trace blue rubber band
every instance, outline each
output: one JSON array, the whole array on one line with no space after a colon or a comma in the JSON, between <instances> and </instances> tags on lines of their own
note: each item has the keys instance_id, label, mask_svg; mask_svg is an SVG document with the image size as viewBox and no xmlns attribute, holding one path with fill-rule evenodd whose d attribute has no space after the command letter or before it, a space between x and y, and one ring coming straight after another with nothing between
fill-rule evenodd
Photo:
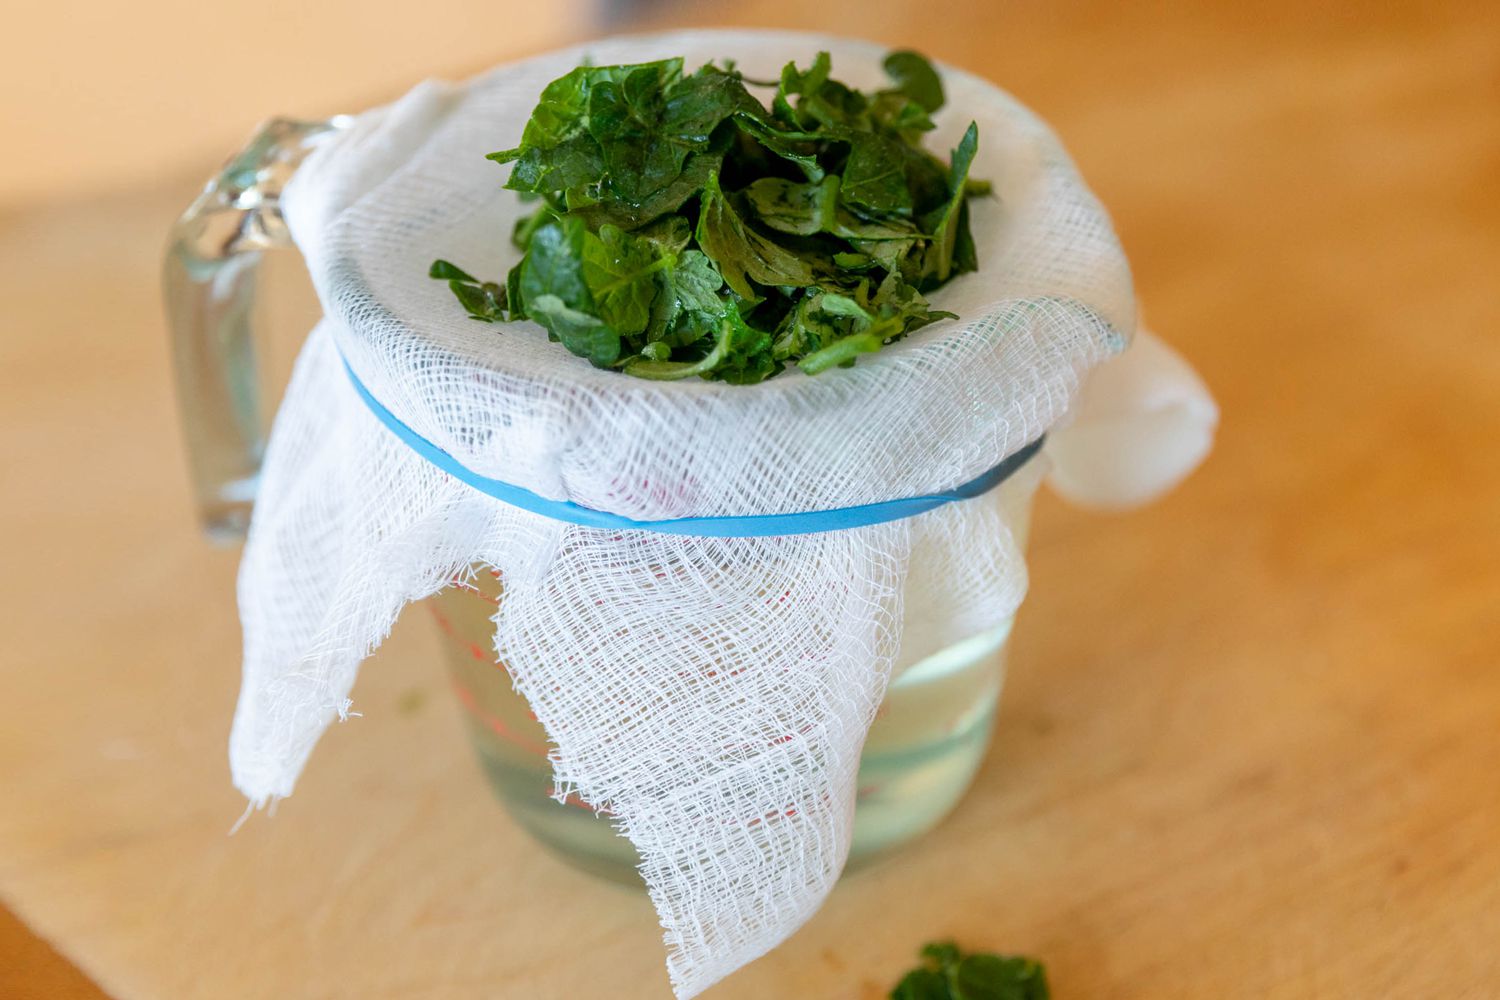
<instances>
[{"instance_id":1,"label":"blue rubber band","mask_svg":"<svg viewBox=\"0 0 1500 1000\"><path fill-rule=\"evenodd\" d=\"M849 507L794 513L755 515L691 517L660 520L638 520L565 501L549 499L519 486L478 474L409 427L373 396L345 360L344 367L356 392L372 412L397 437L438 468L474 488L505 503L552 519L595 528L643 530L675 535L730 538L785 536L843 530L909 518L956 501L971 499L996 488L1030 459L1042 446L1045 434L973 479L945 492Z\"/></svg>"}]
</instances>

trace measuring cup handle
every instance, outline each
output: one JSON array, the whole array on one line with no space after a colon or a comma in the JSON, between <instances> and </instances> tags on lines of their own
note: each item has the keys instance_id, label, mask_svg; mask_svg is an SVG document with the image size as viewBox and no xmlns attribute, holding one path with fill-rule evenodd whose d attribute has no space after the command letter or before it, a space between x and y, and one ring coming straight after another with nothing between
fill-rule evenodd
<instances>
[{"instance_id":1,"label":"measuring cup handle","mask_svg":"<svg viewBox=\"0 0 1500 1000\"><path fill-rule=\"evenodd\" d=\"M348 118L320 121L270 120L208 185L172 227L163 265L163 291L172 344L178 398L199 516L209 538L226 543L242 539L248 526L264 449L266 429L257 371L254 305L258 269L263 251L293 245L280 211L280 195L287 180L320 137L348 125Z\"/></svg>"}]
</instances>

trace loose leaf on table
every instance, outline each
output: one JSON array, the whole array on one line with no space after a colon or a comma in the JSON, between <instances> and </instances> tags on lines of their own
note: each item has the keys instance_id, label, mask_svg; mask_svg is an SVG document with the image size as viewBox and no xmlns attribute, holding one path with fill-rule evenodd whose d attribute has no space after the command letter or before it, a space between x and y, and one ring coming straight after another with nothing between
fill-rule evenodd
<instances>
[{"instance_id":1,"label":"loose leaf on table","mask_svg":"<svg viewBox=\"0 0 1500 1000\"><path fill-rule=\"evenodd\" d=\"M946 970L952 996L956 1000L1046 1000L1048 993L1042 967L1030 959L984 954L972 954L964 957Z\"/></svg>"},{"instance_id":2,"label":"loose leaf on table","mask_svg":"<svg viewBox=\"0 0 1500 1000\"><path fill-rule=\"evenodd\" d=\"M922 951L923 966L906 974L890 993L891 1000L1051 1000L1043 966L1031 959L990 954L964 954L951 942L928 944Z\"/></svg>"}]
</instances>

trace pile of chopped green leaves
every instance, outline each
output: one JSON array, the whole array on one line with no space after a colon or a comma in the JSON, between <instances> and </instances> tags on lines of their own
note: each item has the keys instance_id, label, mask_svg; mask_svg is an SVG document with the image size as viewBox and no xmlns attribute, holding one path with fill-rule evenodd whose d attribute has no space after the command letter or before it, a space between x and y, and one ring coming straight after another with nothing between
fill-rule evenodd
<instances>
[{"instance_id":1,"label":"pile of chopped green leaves","mask_svg":"<svg viewBox=\"0 0 1500 1000\"><path fill-rule=\"evenodd\" d=\"M489 322L532 319L569 350L597 365L653 380L695 376L735 383L758 383L793 363L809 374L844 365L950 313L933 310L924 294L977 265L966 199L989 192L988 184L968 179L979 139L972 123L946 165L920 146L944 97L938 72L917 53L901 51L885 58L890 87L863 93L832 79L827 52L804 71L789 63L776 83L749 81L729 63L684 75L682 58L635 65L577 68L545 87L516 147L488 157L514 166L506 186L540 202L535 211L517 223L511 240L524 254L503 284L481 281L448 261L435 261L429 274L446 281L472 318ZM776 87L769 110L747 87Z\"/></svg>"},{"instance_id":2,"label":"pile of chopped green leaves","mask_svg":"<svg viewBox=\"0 0 1500 1000\"><path fill-rule=\"evenodd\" d=\"M1049 1000L1050 994L1043 967L1032 959L979 953L963 954L953 942L927 944L922 950L923 966L907 973L890 994L891 1000Z\"/></svg>"}]
</instances>

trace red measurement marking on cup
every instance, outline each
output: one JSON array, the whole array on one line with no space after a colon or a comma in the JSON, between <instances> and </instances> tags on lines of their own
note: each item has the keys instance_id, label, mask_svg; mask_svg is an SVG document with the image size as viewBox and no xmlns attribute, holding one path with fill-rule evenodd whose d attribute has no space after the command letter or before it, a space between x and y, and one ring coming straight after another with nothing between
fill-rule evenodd
<instances>
[{"instance_id":1,"label":"red measurement marking on cup","mask_svg":"<svg viewBox=\"0 0 1500 1000\"><path fill-rule=\"evenodd\" d=\"M486 593L467 581L456 578L450 581L450 586L480 599L496 607L500 606L500 598Z\"/></svg>"},{"instance_id":2,"label":"red measurement marking on cup","mask_svg":"<svg viewBox=\"0 0 1500 1000\"><path fill-rule=\"evenodd\" d=\"M780 811L774 811L767 813L763 816L755 817L745 823L745 827L753 827L758 825L764 821L770 821L783 818L794 819L798 816L798 810L792 806Z\"/></svg>"},{"instance_id":3,"label":"red measurement marking on cup","mask_svg":"<svg viewBox=\"0 0 1500 1000\"><path fill-rule=\"evenodd\" d=\"M800 736L804 736L811 732L813 728L811 724L806 724L795 733L787 733L775 738L770 741L773 746L785 744L795 739Z\"/></svg>"},{"instance_id":4,"label":"red measurement marking on cup","mask_svg":"<svg viewBox=\"0 0 1500 1000\"><path fill-rule=\"evenodd\" d=\"M561 800L553 799L563 805L585 810L596 815L605 816L614 816L615 812L607 807L597 809L583 800L575 792L569 794ZM551 797L552 791L550 785L547 789L547 794Z\"/></svg>"},{"instance_id":5,"label":"red measurement marking on cup","mask_svg":"<svg viewBox=\"0 0 1500 1000\"><path fill-rule=\"evenodd\" d=\"M453 629L450 621L434 604L428 603L428 608L440 629L446 634L453 635Z\"/></svg>"},{"instance_id":6,"label":"red measurement marking on cup","mask_svg":"<svg viewBox=\"0 0 1500 1000\"><path fill-rule=\"evenodd\" d=\"M462 704L467 711L500 738L535 756L545 757L549 756L549 748L533 741L509 728L503 721L483 709L474 693L466 687L455 681L453 686Z\"/></svg>"},{"instance_id":7,"label":"red measurement marking on cup","mask_svg":"<svg viewBox=\"0 0 1500 1000\"><path fill-rule=\"evenodd\" d=\"M720 671L713 668L676 671L675 675L679 678L686 679L700 678L705 679L712 679L721 675L732 678L737 676L751 668L741 667L726 671Z\"/></svg>"}]
</instances>

